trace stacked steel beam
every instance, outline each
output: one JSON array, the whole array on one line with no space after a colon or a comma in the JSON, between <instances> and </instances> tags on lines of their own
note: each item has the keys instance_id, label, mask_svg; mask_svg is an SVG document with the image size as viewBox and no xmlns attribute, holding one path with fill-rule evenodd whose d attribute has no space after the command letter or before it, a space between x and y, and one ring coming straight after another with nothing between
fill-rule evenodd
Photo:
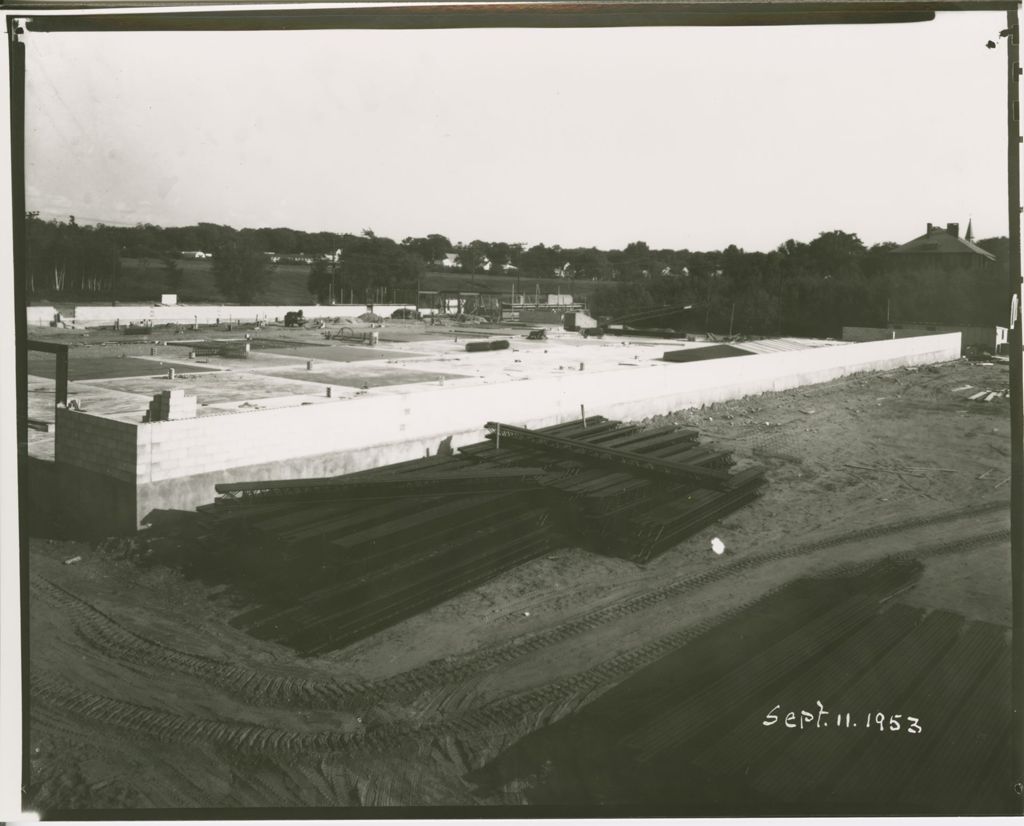
<instances>
[{"instance_id":1,"label":"stacked steel beam","mask_svg":"<svg viewBox=\"0 0 1024 826\"><path fill-rule=\"evenodd\" d=\"M532 431L493 422L488 441L462 448L459 455L427 458L340 477L218 484L218 500L200 509L208 529L200 575L236 585L254 606L235 619L236 624L258 637L279 641L309 655L339 648L482 583L515 566L558 547L577 545L642 561L757 496L764 481L760 467L733 473L730 453L697 445L697 431L674 428L642 429L597 417Z\"/></svg>"}]
</instances>

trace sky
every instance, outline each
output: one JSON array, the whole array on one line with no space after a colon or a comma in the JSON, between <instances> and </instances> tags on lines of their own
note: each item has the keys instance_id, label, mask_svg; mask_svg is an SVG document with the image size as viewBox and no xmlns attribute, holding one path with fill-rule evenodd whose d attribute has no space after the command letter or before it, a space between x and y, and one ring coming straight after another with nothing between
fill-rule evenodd
<instances>
[{"instance_id":1,"label":"sky","mask_svg":"<svg viewBox=\"0 0 1024 826\"><path fill-rule=\"evenodd\" d=\"M653 248L770 250L788 238L806 241L833 228L856 233L867 243L910 240L924 232L926 223L973 222L976 238L1006 234L1005 41L995 51L984 47L1006 24L1002 13L941 13L933 22L880 26L165 33L31 33L27 36L26 181L28 208L47 218L75 214L80 222L187 224L205 221L238 227L283 226L310 231L373 232L398 239L438 232L455 241L483 240L619 248L641 239Z\"/></svg>"}]
</instances>

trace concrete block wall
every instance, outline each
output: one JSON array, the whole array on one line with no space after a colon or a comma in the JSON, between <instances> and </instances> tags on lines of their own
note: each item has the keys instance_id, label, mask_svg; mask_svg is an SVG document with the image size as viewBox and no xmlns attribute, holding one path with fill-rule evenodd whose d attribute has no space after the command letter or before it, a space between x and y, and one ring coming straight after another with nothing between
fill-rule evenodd
<instances>
[{"instance_id":1,"label":"concrete block wall","mask_svg":"<svg viewBox=\"0 0 1024 826\"><path fill-rule=\"evenodd\" d=\"M135 482L138 476L137 426L132 423L123 422L83 412L58 408L55 420L55 461L60 465L72 466L120 480Z\"/></svg>"},{"instance_id":2,"label":"concrete block wall","mask_svg":"<svg viewBox=\"0 0 1024 826\"><path fill-rule=\"evenodd\" d=\"M180 324L191 324L197 320L201 325L232 321L251 322L259 320L272 321L276 318L283 320L286 312L302 310L305 319L343 317L356 317L368 311L365 304L351 305L308 306L294 305L187 305L165 306L136 305L100 306L75 306L73 318L76 326L101 326L112 325L117 319L122 324L150 321L155 324L175 323ZM416 308L410 304L374 304L374 312L386 318L399 308ZM53 315L51 310L47 324Z\"/></svg>"},{"instance_id":3,"label":"concrete block wall","mask_svg":"<svg viewBox=\"0 0 1024 826\"><path fill-rule=\"evenodd\" d=\"M475 427L472 432L456 434L454 438L409 440L354 450L321 453L267 463L256 463L244 466L203 472L188 476L138 484L136 491L137 511L136 520L143 525L154 511L173 509L193 510L197 505L212 502L215 496L215 485L222 482L277 480L333 476L355 472L432 455L480 440L479 430Z\"/></svg>"}]
</instances>

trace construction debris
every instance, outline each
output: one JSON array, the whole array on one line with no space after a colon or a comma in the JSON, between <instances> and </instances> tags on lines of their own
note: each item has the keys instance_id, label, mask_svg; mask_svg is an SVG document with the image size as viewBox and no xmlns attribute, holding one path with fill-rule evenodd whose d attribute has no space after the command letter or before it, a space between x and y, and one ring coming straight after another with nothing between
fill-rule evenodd
<instances>
[{"instance_id":1,"label":"construction debris","mask_svg":"<svg viewBox=\"0 0 1024 826\"><path fill-rule=\"evenodd\" d=\"M988 390L982 390L968 397L968 400L979 402L990 402L996 399L1009 399L1009 388L1004 388L998 391Z\"/></svg>"},{"instance_id":2,"label":"construction debris","mask_svg":"<svg viewBox=\"0 0 1024 826\"><path fill-rule=\"evenodd\" d=\"M731 345L724 344L705 346L683 350L666 351L663 355L663 360L670 362L682 363L713 359L755 355L751 352Z\"/></svg>"},{"instance_id":3,"label":"construction debris","mask_svg":"<svg viewBox=\"0 0 1024 826\"><path fill-rule=\"evenodd\" d=\"M765 482L763 469L757 466L734 472L731 452L698 445L698 431L671 427L647 430L591 415L585 419L534 431L495 422L487 425L489 440L462 448L458 455L431 457L335 478L219 484L217 501L200 509L207 526L208 573L238 586L255 606L233 621L253 635L280 642L310 656L337 649L476 586L517 565L561 547L577 546L643 563L758 496Z\"/></svg>"},{"instance_id":4,"label":"construction debris","mask_svg":"<svg viewBox=\"0 0 1024 826\"><path fill-rule=\"evenodd\" d=\"M506 340L493 340L489 341L478 341L468 342L465 346L466 352L480 352L484 351L508 349L511 344Z\"/></svg>"}]
</instances>

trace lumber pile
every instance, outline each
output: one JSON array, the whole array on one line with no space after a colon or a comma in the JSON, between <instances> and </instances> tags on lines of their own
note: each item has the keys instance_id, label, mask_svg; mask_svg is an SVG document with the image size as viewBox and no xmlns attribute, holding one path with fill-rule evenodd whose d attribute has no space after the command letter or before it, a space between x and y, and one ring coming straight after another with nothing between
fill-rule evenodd
<instances>
[{"instance_id":1,"label":"lumber pile","mask_svg":"<svg viewBox=\"0 0 1024 826\"><path fill-rule=\"evenodd\" d=\"M765 479L759 466L735 473L730 452L699 444L696 430L673 428L646 429L594 417L549 428L528 430L498 423L488 424L488 440L462 448L458 455L420 459L341 477L220 484L217 501L200 509L207 530L202 576L235 585L253 605L234 622L257 637L274 640L311 656L342 647L476 586L516 566L560 547L577 546L644 562L759 495Z\"/></svg>"}]
</instances>

